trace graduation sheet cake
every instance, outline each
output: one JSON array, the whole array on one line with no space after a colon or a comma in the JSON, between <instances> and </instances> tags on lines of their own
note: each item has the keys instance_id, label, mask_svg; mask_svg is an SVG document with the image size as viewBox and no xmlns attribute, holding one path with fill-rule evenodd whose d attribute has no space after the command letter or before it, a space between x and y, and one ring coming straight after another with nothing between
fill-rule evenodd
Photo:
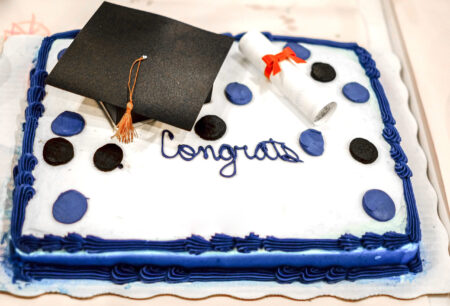
<instances>
[{"instance_id":1,"label":"graduation sheet cake","mask_svg":"<svg viewBox=\"0 0 450 306\"><path fill-rule=\"evenodd\" d=\"M59 33L43 39L30 76L20 159L14 170L15 183L10 238L10 256L16 280L37 281L44 279L93 279L121 283L137 282L268 281L283 283L324 281L331 282L398 276L422 271L419 246L421 235L410 171L376 65L369 52L356 44L252 32L235 35L210 33L161 16L104 3L82 30ZM86 112L86 97L98 100L107 116L98 117Z\"/></svg>"}]
</instances>

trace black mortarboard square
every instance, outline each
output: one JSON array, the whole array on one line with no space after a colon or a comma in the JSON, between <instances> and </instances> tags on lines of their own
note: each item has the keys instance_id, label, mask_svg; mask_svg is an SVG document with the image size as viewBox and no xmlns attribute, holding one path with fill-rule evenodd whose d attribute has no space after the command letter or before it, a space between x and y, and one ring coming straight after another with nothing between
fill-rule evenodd
<instances>
[{"instance_id":1,"label":"black mortarboard square","mask_svg":"<svg viewBox=\"0 0 450 306\"><path fill-rule=\"evenodd\" d=\"M124 114L126 110L125 108L115 106L115 105L98 101L105 112L107 112L108 117L116 124L118 124ZM145 121L146 120L151 119L151 118L137 114L136 112L131 113L132 117L132 121L136 123L137 122ZM212 94L212 88L211 88L207 97L203 103L207 103L211 102Z\"/></svg>"},{"instance_id":2,"label":"black mortarboard square","mask_svg":"<svg viewBox=\"0 0 450 306\"><path fill-rule=\"evenodd\" d=\"M126 106L128 100L127 85L129 72L132 62L143 55L148 57L141 64L133 99L134 104L133 117L152 118L190 131L201 108L208 96L218 72L233 42L232 38L203 30L166 17L113 4L104 2L77 36L47 78L47 84L115 106L117 112L113 120L118 122ZM114 107L107 106L108 112L114 112Z\"/></svg>"}]
</instances>

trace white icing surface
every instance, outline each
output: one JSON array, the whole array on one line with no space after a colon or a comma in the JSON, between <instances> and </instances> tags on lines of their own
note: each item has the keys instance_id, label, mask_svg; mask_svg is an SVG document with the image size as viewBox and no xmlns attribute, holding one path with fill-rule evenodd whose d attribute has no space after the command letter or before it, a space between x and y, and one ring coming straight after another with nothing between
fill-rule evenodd
<instances>
[{"instance_id":1,"label":"white icing surface","mask_svg":"<svg viewBox=\"0 0 450 306\"><path fill-rule=\"evenodd\" d=\"M213 142L203 141L193 132L184 131L159 122L143 125L138 128L139 137L134 143L126 145L110 139L113 133L110 124L94 101L48 86L44 103L46 110L37 127L34 149L39 162L34 171L36 194L27 206L23 233L41 237L45 234L64 235L71 232L111 239L140 239L163 240L182 238L195 234L208 238L218 232L242 237L252 232L265 236L308 238L336 238L345 232L360 236L368 231L381 234L389 231L404 232L406 224L406 213L401 180L394 171L394 163L389 154L389 146L382 137L382 124L377 100L353 51L303 44L312 51L306 65L310 67L315 61L328 62L335 68L338 77L330 83L313 82L317 90L328 94L338 105L336 112L327 123L319 128L325 139L325 151L322 157L312 157L303 152L298 143L300 133L311 126L301 116L248 61L244 61L235 43L215 81L211 104L205 104L199 116L215 113L227 123L227 131L223 138ZM227 161L204 160L200 155L188 163L180 158L166 159L161 156L161 132L165 129L171 130L175 136L174 140L165 139L167 152L170 156L180 142L196 148L210 144L217 150L222 143L241 146L247 144L251 154L258 142L272 138L277 141L284 142L300 156L304 163L290 163L279 160L249 160L238 150L236 177L224 178L218 174ZM86 127L82 133L68 138L74 145L76 157L68 164L56 167L46 164L42 157L42 150L46 141L55 137L50 128L51 121L64 110L77 111L85 117ZM52 216L52 206L58 195L69 189L76 189L89 198L87 212L79 222L69 225L58 223ZM388 222L379 222L370 218L364 211L361 203L364 192L372 188L382 189L390 195L396 206L396 216ZM93 167L92 157L96 149L110 142L118 143L124 151L124 168L105 173ZM364 165L354 160L349 153L348 145L355 136L369 139L378 148L379 157L373 164ZM237 106L227 101L223 92L226 85L235 81L246 84L253 92L253 99L247 106ZM346 83L356 81L368 88L371 96L369 102L362 104L352 103L343 96L341 89ZM49 56L48 71L55 65L57 52L71 42L59 40L55 42ZM281 51L283 43L277 43Z\"/></svg>"}]
</instances>

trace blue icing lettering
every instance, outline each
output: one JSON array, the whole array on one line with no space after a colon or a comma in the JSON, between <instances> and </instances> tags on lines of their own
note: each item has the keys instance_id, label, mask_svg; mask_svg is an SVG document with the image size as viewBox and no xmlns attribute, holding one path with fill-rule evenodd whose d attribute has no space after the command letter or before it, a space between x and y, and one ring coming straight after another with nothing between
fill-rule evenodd
<instances>
[{"instance_id":1,"label":"blue icing lettering","mask_svg":"<svg viewBox=\"0 0 450 306\"><path fill-rule=\"evenodd\" d=\"M178 150L180 157L187 161L193 160L196 157L196 153L194 149L188 145L181 144L183 145L179 145Z\"/></svg>"},{"instance_id":2,"label":"blue icing lettering","mask_svg":"<svg viewBox=\"0 0 450 306\"><path fill-rule=\"evenodd\" d=\"M197 155L198 154L200 154L200 152L203 152L203 155L204 159L208 159L209 155L208 154L208 149L209 149L214 160L220 160L220 157L217 157L213 148L211 145L207 145L206 147L200 146L198 149Z\"/></svg>"},{"instance_id":3,"label":"blue icing lettering","mask_svg":"<svg viewBox=\"0 0 450 306\"><path fill-rule=\"evenodd\" d=\"M186 161L190 161L194 159L199 155L202 155L204 159L208 159L210 154L214 160L219 161L221 160L228 161L219 171L220 175L224 177L233 177L237 172L237 167L236 162L238 155L238 151L243 150L246 158L250 160L256 159L259 160L263 160L266 158L273 160L280 159L287 162L297 163L302 162L296 152L288 147L285 143L275 141L271 138L267 141L262 141L257 144L252 155L248 154L248 145L240 146L233 146L226 144L222 144L217 151L210 145L206 146L199 146L196 151L193 147L186 144L179 144L176 153L170 156L164 150L166 134L170 140L174 140L174 134L168 130L163 130L161 137L161 153L163 157L170 159L176 158L178 156ZM268 145L272 146L275 156L271 156ZM226 170L231 167L232 171L228 171Z\"/></svg>"},{"instance_id":4,"label":"blue icing lettering","mask_svg":"<svg viewBox=\"0 0 450 306\"><path fill-rule=\"evenodd\" d=\"M291 162L295 162L293 163L300 161L299 157L296 152L291 149L284 144L285 143L280 143L283 150L285 154L280 156L280 158L284 161Z\"/></svg>"},{"instance_id":5,"label":"blue icing lettering","mask_svg":"<svg viewBox=\"0 0 450 306\"><path fill-rule=\"evenodd\" d=\"M222 144L219 149L219 157L223 160L228 161L226 160L231 160L231 161L222 167L220 171L220 174L225 177L233 177L236 173L236 162L237 154L235 149L229 145L225 144ZM233 171L230 175L225 174L224 170L230 166L232 165L233 167ZM224 156L224 151L228 153L228 157Z\"/></svg>"}]
</instances>

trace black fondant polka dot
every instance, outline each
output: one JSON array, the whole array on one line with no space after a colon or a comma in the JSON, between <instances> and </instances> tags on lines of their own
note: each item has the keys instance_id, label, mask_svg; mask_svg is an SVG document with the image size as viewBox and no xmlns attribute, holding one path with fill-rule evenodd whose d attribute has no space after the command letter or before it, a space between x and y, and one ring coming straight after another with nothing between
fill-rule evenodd
<instances>
[{"instance_id":1,"label":"black fondant polka dot","mask_svg":"<svg viewBox=\"0 0 450 306\"><path fill-rule=\"evenodd\" d=\"M206 115L199 120L196 124L194 129L197 135L206 140L216 140L220 138L225 134L226 130L226 123L222 119L217 116L213 115Z\"/></svg>"},{"instance_id":2,"label":"black fondant polka dot","mask_svg":"<svg viewBox=\"0 0 450 306\"><path fill-rule=\"evenodd\" d=\"M356 138L351 141L349 149L351 154L354 159L364 164L369 164L373 162L377 159L378 155L378 152L376 147L369 141L365 139L361 138Z\"/></svg>"},{"instance_id":3,"label":"black fondant polka dot","mask_svg":"<svg viewBox=\"0 0 450 306\"><path fill-rule=\"evenodd\" d=\"M111 171L118 167L121 163L123 158L123 151L118 145L109 143L105 145L100 148L95 152L93 160L94 160L94 164L99 170L104 171Z\"/></svg>"},{"instance_id":4,"label":"black fondant polka dot","mask_svg":"<svg viewBox=\"0 0 450 306\"><path fill-rule=\"evenodd\" d=\"M51 165L54 166L65 164L69 162L74 156L74 152L73 145L67 140L63 138L59 137L57 138L53 138L47 141L44 146L43 153L43 157L46 162Z\"/></svg>"},{"instance_id":5,"label":"black fondant polka dot","mask_svg":"<svg viewBox=\"0 0 450 306\"><path fill-rule=\"evenodd\" d=\"M330 65L326 63L317 62L312 65L311 72L311 77L316 80L322 82L329 82L335 79L336 75L334 68Z\"/></svg>"}]
</instances>

